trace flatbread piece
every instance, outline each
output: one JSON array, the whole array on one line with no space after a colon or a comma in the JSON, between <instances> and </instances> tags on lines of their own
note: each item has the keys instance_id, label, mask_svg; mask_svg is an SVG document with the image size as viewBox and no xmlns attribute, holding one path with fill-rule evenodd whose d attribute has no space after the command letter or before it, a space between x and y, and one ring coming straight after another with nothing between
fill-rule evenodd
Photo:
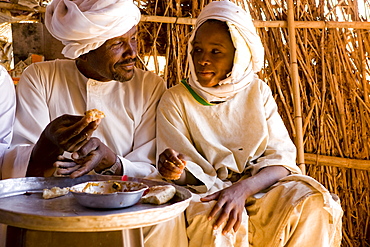
<instances>
[{"instance_id":1,"label":"flatbread piece","mask_svg":"<svg viewBox=\"0 0 370 247\"><path fill-rule=\"evenodd\" d=\"M53 187L50 189L44 189L43 192L43 198L46 199L50 199L58 197L63 196L69 193L69 187L62 188L58 187Z\"/></svg>"},{"instance_id":2,"label":"flatbread piece","mask_svg":"<svg viewBox=\"0 0 370 247\"><path fill-rule=\"evenodd\" d=\"M176 193L176 189L174 186L170 185L156 185L158 186L153 186L149 188L148 193L143 196L141 200L142 203L147 203L160 205L165 203L172 199Z\"/></svg>"}]
</instances>

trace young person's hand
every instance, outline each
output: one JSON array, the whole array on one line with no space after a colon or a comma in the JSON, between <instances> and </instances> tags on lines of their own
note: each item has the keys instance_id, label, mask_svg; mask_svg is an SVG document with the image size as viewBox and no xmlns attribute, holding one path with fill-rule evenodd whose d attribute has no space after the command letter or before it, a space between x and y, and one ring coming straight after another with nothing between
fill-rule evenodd
<instances>
[{"instance_id":1,"label":"young person's hand","mask_svg":"<svg viewBox=\"0 0 370 247\"><path fill-rule=\"evenodd\" d=\"M207 196L200 199L203 202L208 202L212 200L216 200L217 202L214 206L209 215L210 220L215 217L218 212L219 214L218 218L215 221L215 226L216 228L225 223L222 233L224 234L234 229L234 231L237 231L241 224L242 220L242 216L245 204L246 198L245 187L240 183L235 183L229 187Z\"/></svg>"},{"instance_id":2,"label":"young person's hand","mask_svg":"<svg viewBox=\"0 0 370 247\"><path fill-rule=\"evenodd\" d=\"M256 174L248 178L240 180L230 186L200 199L203 202L208 202L212 200L217 200L209 215L210 219L214 218L217 214L219 214L214 226L218 227L225 223L225 225L222 232L225 234L231 230L237 231L242 221L242 216L245 205L245 202L247 198L269 187L275 183L280 179L285 177L290 173L284 166L270 166L262 169Z\"/></svg>"},{"instance_id":3,"label":"young person's hand","mask_svg":"<svg viewBox=\"0 0 370 247\"><path fill-rule=\"evenodd\" d=\"M164 178L172 180L176 180L180 179L186 165L185 157L181 154L172 149L169 148L160 154L158 164L157 163L157 168L159 172Z\"/></svg>"}]
</instances>

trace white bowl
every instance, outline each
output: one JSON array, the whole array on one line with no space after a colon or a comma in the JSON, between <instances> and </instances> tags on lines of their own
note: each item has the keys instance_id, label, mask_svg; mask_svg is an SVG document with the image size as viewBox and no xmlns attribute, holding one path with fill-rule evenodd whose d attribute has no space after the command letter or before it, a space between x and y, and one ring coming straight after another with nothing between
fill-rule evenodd
<instances>
[{"instance_id":1,"label":"white bowl","mask_svg":"<svg viewBox=\"0 0 370 247\"><path fill-rule=\"evenodd\" d=\"M131 206L137 203L141 198L145 190L149 188L146 184L130 181L125 181L113 180L111 181L91 181L75 185L70 188L71 192L79 203L84 206L91 208L111 209L118 208L122 208Z\"/></svg>"}]
</instances>

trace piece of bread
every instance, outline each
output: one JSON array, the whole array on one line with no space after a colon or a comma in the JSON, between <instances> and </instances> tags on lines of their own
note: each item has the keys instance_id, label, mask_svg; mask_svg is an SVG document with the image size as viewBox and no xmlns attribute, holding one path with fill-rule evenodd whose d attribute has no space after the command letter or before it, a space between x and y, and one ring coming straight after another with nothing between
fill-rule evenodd
<instances>
[{"instance_id":1,"label":"piece of bread","mask_svg":"<svg viewBox=\"0 0 370 247\"><path fill-rule=\"evenodd\" d=\"M85 112L85 116L89 118L91 122L95 121L99 119L101 119L105 117L105 113L99 110L95 109L90 109L92 110L89 110Z\"/></svg>"},{"instance_id":2,"label":"piece of bread","mask_svg":"<svg viewBox=\"0 0 370 247\"><path fill-rule=\"evenodd\" d=\"M58 197L63 196L69 193L69 187L62 188L58 187L54 187L50 189L44 189L43 192L43 198L45 199L49 199Z\"/></svg>"},{"instance_id":3,"label":"piece of bread","mask_svg":"<svg viewBox=\"0 0 370 247\"><path fill-rule=\"evenodd\" d=\"M159 185L157 186L153 186L149 188L148 193L143 196L141 200L142 203L147 203L160 205L165 203L172 199L176 193L176 189L174 186L170 185Z\"/></svg>"}]
</instances>

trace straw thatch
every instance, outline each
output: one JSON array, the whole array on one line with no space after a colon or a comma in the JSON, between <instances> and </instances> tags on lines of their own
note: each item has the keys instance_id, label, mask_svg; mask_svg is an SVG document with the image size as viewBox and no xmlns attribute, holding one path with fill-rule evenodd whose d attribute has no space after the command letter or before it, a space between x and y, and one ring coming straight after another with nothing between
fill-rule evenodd
<instances>
[{"instance_id":1,"label":"straw thatch","mask_svg":"<svg viewBox=\"0 0 370 247\"><path fill-rule=\"evenodd\" d=\"M370 0L295 0L278 1L232 0L250 11L265 48L265 67L259 74L260 78L266 81L272 89L281 114L290 133L303 155L306 173L319 181L332 192L339 196L344 210L342 246L370 246L370 94ZM149 0L138 2L143 14L142 21L139 26L139 56L142 62L139 66L146 67L145 56L153 56L156 63L155 71L159 73L158 56L166 56L166 64L163 75L169 86L176 84L188 74L186 62L186 45L195 20L203 7L211 0ZM9 9L19 8L19 6L0 4L0 8ZM45 12L43 8L36 8L34 15ZM26 7L21 7L20 11L27 11Z\"/></svg>"}]
</instances>

